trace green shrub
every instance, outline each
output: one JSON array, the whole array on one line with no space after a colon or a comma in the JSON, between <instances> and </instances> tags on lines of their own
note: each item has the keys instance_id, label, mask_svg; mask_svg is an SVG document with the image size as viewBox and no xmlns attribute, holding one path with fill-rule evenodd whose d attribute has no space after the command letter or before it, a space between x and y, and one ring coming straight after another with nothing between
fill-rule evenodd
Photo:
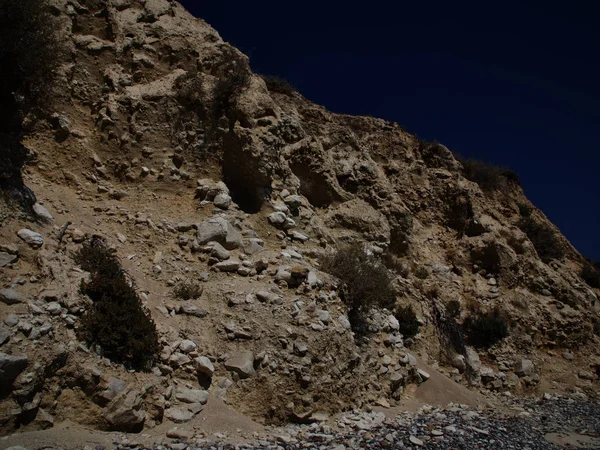
<instances>
[{"instance_id":1,"label":"green shrub","mask_svg":"<svg viewBox=\"0 0 600 450\"><path fill-rule=\"evenodd\" d=\"M595 288L600 288L600 263L591 261L585 263L580 273L582 278L590 287Z\"/></svg>"},{"instance_id":2,"label":"green shrub","mask_svg":"<svg viewBox=\"0 0 600 450\"><path fill-rule=\"evenodd\" d=\"M173 295L177 298L183 300L191 300L199 298L203 292L203 288L199 285L195 283L186 283L188 282L180 284L174 288Z\"/></svg>"},{"instance_id":3,"label":"green shrub","mask_svg":"<svg viewBox=\"0 0 600 450\"><path fill-rule=\"evenodd\" d=\"M505 168L491 165L479 160L469 158L465 158L459 155L456 155L457 160L463 165L463 174L467 179L476 183L480 186L482 190L489 193L495 191L507 192L511 182L512 183L520 184L518 176L513 172Z\"/></svg>"},{"instance_id":4,"label":"green shrub","mask_svg":"<svg viewBox=\"0 0 600 450\"><path fill-rule=\"evenodd\" d=\"M466 318L463 324L463 328L467 337L467 341L473 346L481 348L488 348L508 336L508 325L502 313L497 308L487 313L478 312Z\"/></svg>"},{"instance_id":5,"label":"green shrub","mask_svg":"<svg viewBox=\"0 0 600 450\"><path fill-rule=\"evenodd\" d=\"M34 107L44 108L48 101L55 72L60 62L63 48L56 31L57 29L50 14L47 0L27 0L11 1L5 0L0 2L0 65L2 72L0 79L0 131L13 132L20 130L21 115Z\"/></svg>"},{"instance_id":6,"label":"green shrub","mask_svg":"<svg viewBox=\"0 0 600 450\"><path fill-rule=\"evenodd\" d=\"M539 223L530 217L522 217L516 225L526 234L536 250L540 258L543 262L547 263L554 259L561 259L564 255L564 249L557 236L554 230L545 224Z\"/></svg>"},{"instance_id":7,"label":"green shrub","mask_svg":"<svg viewBox=\"0 0 600 450\"><path fill-rule=\"evenodd\" d=\"M85 244L76 254L74 259L85 271L90 272L90 280L81 284L81 292L92 300L92 305L82 318L78 331L79 338L93 345L99 345L107 357L138 370L148 370L152 365L154 357L158 351L158 338L155 325L150 316L143 310L141 301L136 292L133 282L129 280L116 255L105 244L102 240L96 238Z\"/></svg>"},{"instance_id":8,"label":"green shrub","mask_svg":"<svg viewBox=\"0 0 600 450\"><path fill-rule=\"evenodd\" d=\"M391 308L395 303L395 294L391 283L392 279L384 265L373 255L368 255L360 244L355 244L341 249L334 255L323 259L322 264L323 270L338 278L342 283L340 295L349 308L349 319L353 330L359 335L364 335L368 333L368 329L365 316L372 307L384 307Z\"/></svg>"},{"instance_id":9,"label":"green shrub","mask_svg":"<svg viewBox=\"0 0 600 450\"><path fill-rule=\"evenodd\" d=\"M288 81L282 78L275 76L265 75L261 75L266 84L269 91L282 94L289 96L293 96L297 91Z\"/></svg>"},{"instance_id":10,"label":"green shrub","mask_svg":"<svg viewBox=\"0 0 600 450\"><path fill-rule=\"evenodd\" d=\"M405 339L411 338L418 334L419 330L420 324L414 311L411 305L408 306L395 308L394 315L398 321L400 326L399 331Z\"/></svg>"}]
</instances>

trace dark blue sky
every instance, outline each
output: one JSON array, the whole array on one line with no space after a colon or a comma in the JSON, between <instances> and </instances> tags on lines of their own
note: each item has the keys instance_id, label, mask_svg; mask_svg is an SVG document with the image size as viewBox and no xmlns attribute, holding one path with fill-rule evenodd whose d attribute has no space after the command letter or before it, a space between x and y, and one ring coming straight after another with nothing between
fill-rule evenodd
<instances>
[{"instance_id":1,"label":"dark blue sky","mask_svg":"<svg viewBox=\"0 0 600 450\"><path fill-rule=\"evenodd\" d=\"M206 20L228 41L249 55L254 72L281 76L291 82L303 95L335 112L376 116L397 122L424 139L436 139L456 152L510 168L517 172L531 201L549 217L584 255L600 261L600 151L600 8L593 1L553 2L450 2L446 1L394 2L371 1L358 4L336 1L306 2L243 1L211 2L184 0L183 4L194 14Z\"/></svg>"}]
</instances>

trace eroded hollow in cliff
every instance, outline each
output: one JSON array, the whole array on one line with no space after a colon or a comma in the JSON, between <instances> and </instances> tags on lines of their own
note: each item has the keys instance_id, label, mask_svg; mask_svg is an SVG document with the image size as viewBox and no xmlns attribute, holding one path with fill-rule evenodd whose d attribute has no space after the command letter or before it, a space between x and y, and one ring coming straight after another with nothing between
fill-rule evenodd
<instances>
[{"instance_id":1,"label":"eroded hollow in cliff","mask_svg":"<svg viewBox=\"0 0 600 450\"><path fill-rule=\"evenodd\" d=\"M259 212L270 188L270 181L260 163L249 151L245 151L243 143L235 133L231 132L226 135L223 140L223 152L222 172L223 180L229 189L233 201L239 206L241 210L247 213L252 214Z\"/></svg>"},{"instance_id":2,"label":"eroded hollow in cliff","mask_svg":"<svg viewBox=\"0 0 600 450\"><path fill-rule=\"evenodd\" d=\"M300 193L307 198L311 205L318 207L326 207L330 205L335 198L329 183L324 174L314 171L310 166L299 162L290 164L290 167L293 173L297 176L300 181Z\"/></svg>"},{"instance_id":3,"label":"eroded hollow in cliff","mask_svg":"<svg viewBox=\"0 0 600 450\"><path fill-rule=\"evenodd\" d=\"M484 270L488 273L499 274L501 267L501 261L498 249L494 244L490 243L481 248L473 249L471 253L471 260L473 264Z\"/></svg>"}]
</instances>

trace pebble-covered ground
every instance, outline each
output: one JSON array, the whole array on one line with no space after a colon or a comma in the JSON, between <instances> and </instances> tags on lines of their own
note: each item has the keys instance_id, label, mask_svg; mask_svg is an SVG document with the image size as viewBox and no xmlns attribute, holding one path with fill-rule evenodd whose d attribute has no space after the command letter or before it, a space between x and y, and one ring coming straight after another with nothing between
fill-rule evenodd
<instances>
[{"instance_id":1,"label":"pebble-covered ground","mask_svg":"<svg viewBox=\"0 0 600 450\"><path fill-rule=\"evenodd\" d=\"M347 414L339 419L334 426L315 424L304 426L291 426L271 430L270 438L237 445L219 443L207 438L188 441L184 439L166 439L155 446L155 450L213 449L218 450L269 449L332 449L336 450L353 449L501 449L527 450L568 448L549 443L544 436L551 433L589 437L589 442L585 448L600 448L600 403L578 401L568 398L555 398L543 400L512 400L503 409L512 412L502 415L498 410L478 411L458 405L441 408L425 407L416 413L403 413L390 420L378 412ZM117 446L132 448L132 443L121 443Z\"/></svg>"}]
</instances>

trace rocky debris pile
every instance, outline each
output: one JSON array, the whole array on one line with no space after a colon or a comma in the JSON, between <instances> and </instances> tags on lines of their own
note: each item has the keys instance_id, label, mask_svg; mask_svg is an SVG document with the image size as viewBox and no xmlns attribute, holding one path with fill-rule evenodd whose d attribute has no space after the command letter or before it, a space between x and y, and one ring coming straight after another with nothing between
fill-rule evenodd
<instances>
[{"instance_id":1,"label":"rocky debris pile","mask_svg":"<svg viewBox=\"0 0 600 450\"><path fill-rule=\"evenodd\" d=\"M475 410L462 405L449 405L443 409L425 406L415 413L402 413L394 418L388 418L381 412L358 412L345 414L334 423L323 422L305 426L291 425L285 427L268 429L262 438L241 444L225 443L228 436L218 433L209 437L196 436L191 432L174 430L152 447L144 447L124 439L115 441L115 448L151 448L156 450L211 449L248 450L252 449L287 450L309 448L335 450L397 448L406 449L457 449L492 448L542 450L565 448L552 442L554 435L570 436L587 443L586 448L596 448L600 443L600 404L576 401L572 399L548 396L545 400L511 400L505 405L512 411L504 414L493 410Z\"/></svg>"},{"instance_id":2,"label":"rocky debris pile","mask_svg":"<svg viewBox=\"0 0 600 450\"><path fill-rule=\"evenodd\" d=\"M201 201L200 206L206 206L212 202L216 207L225 210L229 209L232 202L229 190L225 183L221 181L215 182L210 179L202 179L197 181L196 198Z\"/></svg>"}]
</instances>

